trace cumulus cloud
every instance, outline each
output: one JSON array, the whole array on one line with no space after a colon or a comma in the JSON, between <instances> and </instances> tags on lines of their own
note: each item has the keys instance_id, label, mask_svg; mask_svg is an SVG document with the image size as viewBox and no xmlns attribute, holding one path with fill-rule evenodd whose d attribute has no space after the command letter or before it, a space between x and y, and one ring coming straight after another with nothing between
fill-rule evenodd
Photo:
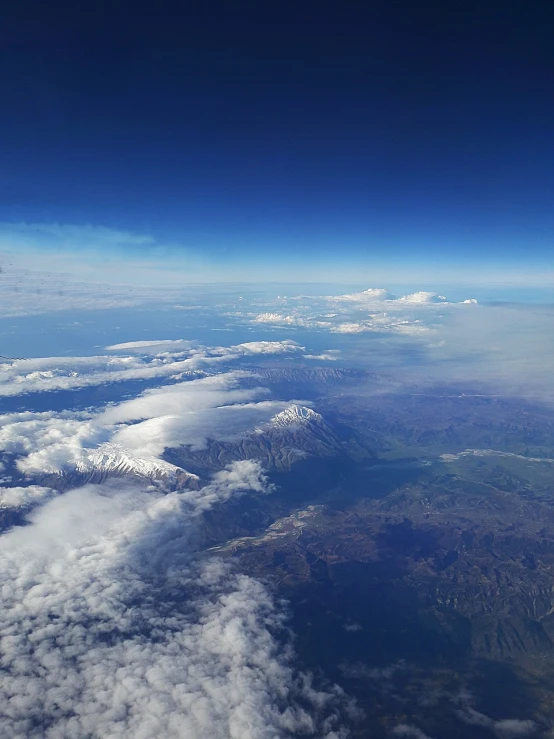
<instances>
[{"instance_id":1,"label":"cumulus cloud","mask_svg":"<svg viewBox=\"0 0 554 739\"><path fill-rule=\"evenodd\" d=\"M375 302L396 300L395 295L385 289L377 288L369 288L363 291L354 293L348 293L337 296L327 296L328 300L335 302Z\"/></svg>"},{"instance_id":2,"label":"cumulus cloud","mask_svg":"<svg viewBox=\"0 0 554 739\"><path fill-rule=\"evenodd\" d=\"M370 288L364 291L339 295L278 297L276 302L266 303L262 312L255 313L251 311L226 314L233 317L246 319L253 325L265 324L281 328L291 327L325 331L342 334L363 334L367 333L398 334L417 338L432 331L442 318L438 310L456 310L463 304L473 304L478 301L471 298L458 303L451 302L444 296L428 291L419 291L398 297L389 291L381 288Z\"/></svg>"},{"instance_id":3,"label":"cumulus cloud","mask_svg":"<svg viewBox=\"0 0 554 739\"><path fill-rule=\"evenodd\" d=\"M1 662L0 694L5 708L4 737L91 737L212 739L216 737L271 739L298 734L340 737L338 708L343 698L338 689L316 690L309 676L295 672L291 646L281 647L276 638L284 619L261 582L233 573L218 560L193 557L191 550L191 533L196 519L214 502L251 489L263 491L267 483L255 462L237 462L198 492L162 496L139 489L88 486L52 500L29 516L29 525L12 530L0 538L3 608L0 618Z\"/></svg>"},{"instance_id":4,"label":"cumulus cloud","mask_svg":"<svg viewBox=\"0 0 554 739\"><path fill-rule=\"evenodd\" d=\"M0 487L0 508L12 508L25 507L43 502L47 499L55 494L53 490L46 487L35 485L30 485L25 487L16 486L14 487Z\"/></svg>"},{"instance_id":5,"label":"cumulus cloud","mask_svg":"<svg viewBox=\"0 0 554 739\"><path fill-rule=\"evenodd\" d=\"M446 297L433 292L423 291L419 291L399 298L397 299L402 302L421 304L442 304L448 302ZM471 301L463 301L467 303Z\"/></svg>"},{"instance_id":6,"label":"cumulus cloud","mask_svg":"<svg viewBox=\"0 0 554 739\"><path fill-rule=\"evenodd\" d=\"M298 318L291 315L285 315L277 313L265 312L267 313L262 313L256 316L254 320L255 323L265 323L283 325L294 325L298 323Z\"/></svg>"},{"instance_id":7,"label":"cumulus cloud","mask_svg":"<svg viewBox=\"0 0 554 739\"><path fill-rule=\"evenodd\" d=\"M394 303L429 304L446 304L449 302L447 298L434 292L426 291L419 291L398 297L386 289L378 288L370 288L360 292L345 294L337 296L326 296L328 301L337 303L344 302L349 302L367 304L384 302L389 304ZM468 299L461 302L468 303L473 303L478 302L474 299Z\"/></svg>"},{"instance_id":8,"label":"cumulus cloud","mask_svg":"<svg viewBox=\"0 0 554 739\"><path fill-rule=\"evenodd\" d=\"M108 429L95 425L91 419L73 418L63 415L46 414L28 414L3 417L0 424L0 449L17 459L17 466L20 471L31 476L38 472L54 473L58 472L68 465L75 464L83 457L84 449L94 447L110 438L110 433Z\"/></svg>"}]
</instances>

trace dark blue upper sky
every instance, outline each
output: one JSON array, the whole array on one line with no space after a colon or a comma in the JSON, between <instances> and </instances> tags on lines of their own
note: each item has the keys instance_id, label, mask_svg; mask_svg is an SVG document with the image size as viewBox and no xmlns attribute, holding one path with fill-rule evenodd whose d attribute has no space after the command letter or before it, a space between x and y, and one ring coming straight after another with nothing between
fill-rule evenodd
<instances>
[{"instance_id":1,"label":"dark blue upper sky","mask_svg":"<svg viewBox=\"0 0 554 739\"><path fill-rule=\"evenodd\" d=\"M92 225L151 235L156 241L229 262L311 258L330 265L339 260L366 265L406 263L484 264L500 271L507 263L547 270L554 237L554 4L547 2L401 1L367 2L159 2L141 6L135 2L27 3L23 0L12 5L1 26L0 221Z\"/></svg>"}]
</instances>

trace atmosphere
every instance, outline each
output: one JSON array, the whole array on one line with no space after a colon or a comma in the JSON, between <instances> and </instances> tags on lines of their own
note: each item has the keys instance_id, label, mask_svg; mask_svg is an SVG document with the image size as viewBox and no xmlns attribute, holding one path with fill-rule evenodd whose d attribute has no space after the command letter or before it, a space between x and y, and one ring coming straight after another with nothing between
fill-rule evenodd
<instances>
[{"instance_id":1,"label":"atmosphere","mask_svg":"<svg viewBox=\"0 0 554 739\"><path fill-rule=\"evenodd\" d=\"M109 279L159 281L177 278L193 281L326 280L404 282L410 280L552 283L554 104L551 88L554 71L554 6L547 2L441 2L171 3L164 0L155 7L125 2L57 5L22 2L11 5L3 21L0 225L0 250L5 264L21 266L31 258L41 266L69 271L105 270L107 260L120 267Z\"/></svg>"},{"instance_id":2,"label":"atmosphere","mask_svg":"<svg viewBox=\"0 0 554 739\"><path fill-rule=\"evenodd\" d=\"M0 709L2 739L554 739L554 0L345 0L169 1L91 0L66 3L17 0L3 8L0 30Z\"/></svg>"}]
</instances>

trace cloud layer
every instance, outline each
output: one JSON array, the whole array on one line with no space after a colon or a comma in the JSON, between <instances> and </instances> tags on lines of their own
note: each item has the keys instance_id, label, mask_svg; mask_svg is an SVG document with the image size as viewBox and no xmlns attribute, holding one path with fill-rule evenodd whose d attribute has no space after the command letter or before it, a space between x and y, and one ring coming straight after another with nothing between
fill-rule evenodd
<instances>
[{"instance_id":1,"label":"cloud layer","mask_svg":"<svg viewBox=\"0 0 554 739\"><path fill-rule=\"evenodd\" d=\"M116 453L128 467L141 469L162 454L166 446L182 444L203 445L207 438L230 438L255 428L291 403L266 399L267 389L256 386L248 372L234 370L148 390L136 398L93 411L24 412L0 417L0 445L5 454L4 484L9 485L13 462L23 478L21 484L0 488L0 506L27 511L27 525L12 528L0 537L0 590L3 598L0 619L0 701L4 707L3 734L8 739L31 737L61 739L89 737L218 739L275 739L295 736L344 737L340 716L347 703L338 687L316 688L310 676L297 670L285 627L285 616L261 582L231 570L213 555L195 552L196 531L203 514L215 504L246 493L261 495L272 491L258 461L237 461L190 490L163 494L157 487L123 480L84 486L60 495L43 486L25 484L35 475L97 465ZM5 386L29 383L51 389L48 378L77 378L82 385L122 371L159 370L161 379L180 362L211 364L237 358L302 350L292 342L252 342L229 348L195 348L182 360L165 353L150 357L96 358L34 361L22 380L17 364ZM132 342L141 352L153 346ZM240 385L248 377L250 388Z\"/></svg>"},{"instance_id":2,"label":"cloud layer","mask_svg":"<svg viewBox=\"0 0 554 739\"><path fill-rule=\"evenodd\" d=\"M476 300L470 298L458 303L449 302L446 297L430 291L419 291L398 297L387 290L379 288L370 288L360 292L338 295L316 296L278 297L275 303L266 303L262 312L255 313L251 310L243 313L228 314L246 318L251 324L281 327L291 327L343 334L386 333L419 336L432 333L441 320L440 310L451 310L461 305L477 304Z\"/></svg>"},{"instance_id":3,"label":"cloud layer","mask_svg":"<svg viewBox=\"0 0 554 739\"><path fill-rule=\"evenodd\" d=\"M8 397L27 393L75 389L131 380L177 379L182 376L200 369L216 368L225 363L247 358L300 353L304 348L292 340L247 342L225 347L207 347L180 340L171 343L171 348L179 347L179 351L169 351L167 341L132 342L106 347L110 351L126 352L121 356L56 357L21 359L0 363L0 396Z\"/></svg>"},{"instance_id":4,"label":"cloud layer","mask_svg":"<svg viewBox=\"0 0 554 739\"><path fill-rule=\"evenodd\" d=\"M197 560L192 556L190 539L195 520L215 502L251 489L263 491L267 483L255 462L236 462L200 491L162 496L134 488L86 487L54 499L30 515L28 526L14 529L0 538L3 607L0 619L1 661L0 697L6 712L3 729L5 737L123 737L146 739L163 736L190 739L284 737L297 733L334 736L340 693L315 691L308 676L295 673L290 647L282 651L275 637L282 627L282 615L263 586L252 578L232 574L217 559Z\"/></svg>"}]
</instances>

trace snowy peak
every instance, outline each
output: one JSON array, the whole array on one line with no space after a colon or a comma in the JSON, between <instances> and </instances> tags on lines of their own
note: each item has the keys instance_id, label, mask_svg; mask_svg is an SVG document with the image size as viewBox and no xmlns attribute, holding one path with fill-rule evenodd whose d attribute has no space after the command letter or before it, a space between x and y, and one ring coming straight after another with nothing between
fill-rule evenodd
<instances>
[{"instance_id":1,"label":"snowy peak","mask_svg":"<svg viewBox=\"0 0 554 739\"><path fill-rule=\"evenodd\" d=\"M85 450L85 455L76 463L76 470L81 473L93 473L103 475L111 474L120 476L125 475L133 475L148 479L163 477L172 477L181 472L181 468L157 458L144 458L135 456L132 452L116 444L105 443L94 449Z\"/></svg>"},{"instance_id":2,"label":"snowy peak","mask_svg":"<svg viewBox=\"0 0 554 739\"><path fill-rule=\"evenodd\" d=\"M314 411L309 407L293 404L281 412L275 415L271 420L271 426L279 428L300 425L305 425L311 422L323 423L323 417L318 413Z\"/></svg>"}]
</instances>

